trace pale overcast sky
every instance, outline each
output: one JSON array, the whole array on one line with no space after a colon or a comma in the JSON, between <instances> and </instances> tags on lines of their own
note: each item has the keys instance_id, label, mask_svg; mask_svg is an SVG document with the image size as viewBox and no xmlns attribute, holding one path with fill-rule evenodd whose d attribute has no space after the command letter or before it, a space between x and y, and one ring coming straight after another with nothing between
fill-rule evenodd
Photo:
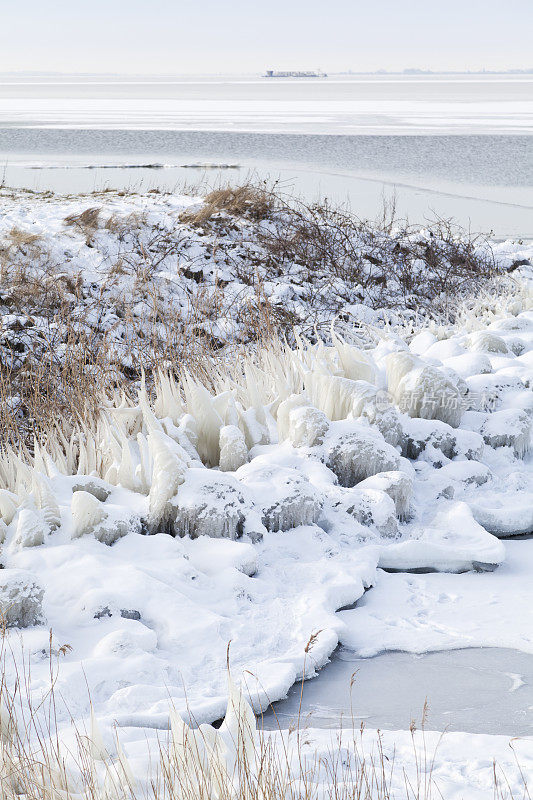
<instances>
[{"instance_id":1,"label":"pale overcast sky","mask_svg":"<svg viewBox=\"0 0 533 800\"><path fill-rule=\"evenodd\" d=\"M0 71L126 72L136 73L258 72L268 67L283 68L320 67L326 71L425 68L438 70L533 68L531 41L533 30L533 0L260 0L78 0L1 0Z\"/></svg>"}]
</instances>

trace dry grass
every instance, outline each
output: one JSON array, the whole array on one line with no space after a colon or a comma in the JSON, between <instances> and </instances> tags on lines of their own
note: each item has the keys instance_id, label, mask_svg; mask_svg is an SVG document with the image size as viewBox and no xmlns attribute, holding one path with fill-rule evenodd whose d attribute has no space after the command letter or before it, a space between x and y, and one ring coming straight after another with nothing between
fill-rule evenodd
<instances>
[{"instance_id":1,"label":"dry grass","mask_svg":"<svg viewBox=\"0 0 533 800\"><path fill-rule=\"evenodd\" d=\"M426 705L422 717L422 731L417 731L413 723L410 729L412 750L409 767L397 761L396 753L385 747L381 732L374 737L352 721L351 727L333 733L328 748L317 750L311 744L310 732L299 723L293 731L258 732L240 693L230 695L222 749L218 734L211 726L189 727L169 706L170 730L145 745L147 755L142 764L143 774L135 773L120 742L120 731L116 729L113 744L103 738L93 714L88 730L76 726L65 736L60 733L58 719L64 716L64 705L56 690L61 660L69 651L68 645L54 650L50 633L49 668L49 689L43 689L38 704L30 702L31 671L19 649L16 656L3 629L1 651L2 677L0 683L0 795L3 800L394 800L446 800L435 773L440 740L430 749L424 727ZM530 798L527 774L520 768L517 756L512 783L496 762L492 763L492 800L526 800Z\"/></svg>"},{"instance_id":2,"label":"dry grass","mask_svg":"<svg viewBox=\"0 0 533 800\"><path fill-rule=\"evenodd\" d=\"M84 231L93 231L97 229L99 224L100 207L91 207L78 214L69 215L65 219L65 224L74 227L76 227Z\"/></svg>"},{"instance_id":3,"label":"dry grass","mask_svg":"<svg viewBox=\"0 0 533 800\"><path fill-rule=\"evenodd\" d=\"M358 221L349 211L328 206L288 202L266 186L220 187L208 195L204 204L180 218L192 226L206 226L207 253L198 250L190 227L149 225L144 213L105 216L102 207L94 205L64 220L91 243L99 230L112 235L117 246L103 263L100 283L89 285L71 267L57 263L40 235L13 227L0 249L0 303L11 315L0 322L0 445L31 446L34 434L48 430L60 419L66 431L93 415L102 398L114 391L134 391L144 369L149 386L154 369L163 367L178 375L186 369L208 381L214 359L223 365L238 360L241 351L258 349L281 336L293 341L294 326L311 338L329 335L330 320L337 314L342 323L344 306L363 300L376 307L389 306L415 312L450 314L462 296L479 289L496 270L489 250L480 256L477 238L455 230L449 222L437 221L427 241L418 242L412 229L395 221L393 208L386 209L379 224ZM266 287L281 280L290 281L302 291L297 302L274 301ZM227 295L225 281L212 276L213 264L229 270L243 286L241 296ZM183 281L170 286L159 274L162 265L174 262ZM236 322L236 332L226 332L218 325L220 318Z\"/></svg>"},{"instance_id":4,"label":"dry grass","mask_svg":"<svg viewBox=\"0 0 533 800\"><path fill-rule=\"evenodd\" d=\"M180 218L182 222L201 227L223 212L227 215L257 222L269 218L275 209L277 202L276 196L264 185L255 186L250 183L239 187L224 187L211 191L205 198L204 202L199 210L183 213Z\"/></svg>"}]
</instances>

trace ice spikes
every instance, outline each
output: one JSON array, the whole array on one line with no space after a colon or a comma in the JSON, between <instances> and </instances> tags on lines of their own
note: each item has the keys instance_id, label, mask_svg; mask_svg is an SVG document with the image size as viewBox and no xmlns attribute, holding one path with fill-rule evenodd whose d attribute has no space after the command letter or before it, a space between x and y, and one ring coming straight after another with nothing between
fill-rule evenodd
<instances>
[{"instance_id":1,"label":"ice spikes","mask_svg":"<svg viewBox=\"0 0 533 800\"><path fill-rule=\"evenodd\" d=\"M184 383L184 389L188 413L193 415L197 423L198 437L197 449L203 463L207 466L213 467L219 464L220 453L219 438L221 429L224 423L222 418L216 409L213 397L206 388L189 376L185 376Z\"/></svg>"},{"instance_id":2,"label":"ice spikes","mask_svg":"<svg viewBox=\"0 0 533 800\"><path fill-rule=\"evenodd\" d=\"M83 490L79 490L73 493L71 503L71 509L73 526L72 531L72 538L75 539L90 533L105 519L105 511L102 503L91 494Z\"/></svg>"},{"instance_id":3,"label":"ice spikes","mask_svg":"<svg viewBox=\"0 0 533 800\"><path fill-rule=\"evenodd\" d=\"M149 496L149 511L148 526L152 532L164 529L168 523L172 509L170 502L177 492L180 485L184 482L188 464L188 459L185 452L177 445L171 449L168 442L172 441L162 433L153 429L148 438L148 443L153 461L153 466Z\"/></svg>"},{"instance_id":4,"label":"ice spikes","mask_svg":"<svg viewBox=\"0 0 533 800\"><path fill-rule=\"evenodd\" d=\"M110 756L105 746L99 725L95 716L94 709L91 704L90 723L90 733L87 739L88 747L90 756L96 761L110 762Z\"/></svg>"},{"instance_id":5,"label":"ice spikes","mask_svg":"<svg viewBox=\"0 0 533 800\"><path fill-rule=\"evenodd\" d=\"M11 492L6 489L0 489L0 517L6 525L10 525L16 513L20 501L17 495L13 492Z\"/></svg>"},{"instance_id":6,"label":"ice spikes","mask_svg":"<svg viewBox=\"0 0 533 800\"><path fill-rule=\"evenodd\" d=\"M227 743L231 743L235 753L235 762L246 770L254 771L255 763L257 724L252 708L244 696L241 688L236 686L228 669L228 705L225 718L220 728L220 734L225 737Z\"/></svg>"},{"instance_id":7,"label":"ice spikes","mask_svg":"<svg viewBox=\"0 0 533 800\"><path fill-rule=\"evenodd\" d=\"M36 507L42 512L43 516L51 531L53 531L60 527L61 522L60 511L48 478L42 473L34 469L32 476L32 492Z\"/></svg>"},{"instance_id":8,"label":"ice spikes","mask_svg":"<svg viewBox=\"0 0 533 800\"><path fill-rule=\"evenodd\" d=\"M343 371L344 377L354 380L363 380L370 383L374 383L376 378L376 367L371 358L363 351L353 346L346 343L344 339L336 334L332 327L332 341L338 354L340 364Z\"/></svg>"}]
</instances>

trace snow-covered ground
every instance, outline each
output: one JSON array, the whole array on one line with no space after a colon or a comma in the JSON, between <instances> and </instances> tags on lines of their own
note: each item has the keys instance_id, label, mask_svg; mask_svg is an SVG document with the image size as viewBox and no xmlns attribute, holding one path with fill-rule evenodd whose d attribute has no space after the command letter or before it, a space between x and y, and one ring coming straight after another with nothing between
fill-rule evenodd
<instances>
[{"instance_id":1,"label":"snow-covered ground","mask_svg":"<svg viewBox=\"0 0 533 800\"><path fill-rule=\"evenodd\" d=\"M442 734L430 731L365 731L361 737L359 730L328 731L309 728L300 735L276 732L266 737L282 755L280 760L284 765L286 752L294 775L300 776L307 766L305 778L300 785L303 796L324 798L357 796L346 777L346 769L366 757L368 782L360 781L369 793L359 795L378 800L389 797L399 800L443 798L447 800L488 800L494 798L510 800L525 797L525 781L529 787L533 773L533 753L530 738L511 740L507 737L453 733ZM159 744L153 735L141 742L139 730L128 734L124 731L125 749L136 775L144 775L147 770L147 750L157 754ZM296 792L298 785L294 780L291 789ZM370 767L373 759L375 771Z\"/></svg>"},{"instance_id":2,"label":"snow-covered ground","mask_svg":"<svg viewBox=\"0 0 533 800\"><path fill-rule=\"evenodd\" d=\"M0 354L18 363L35 344L36 335L64 347L66 338L61 310L66 308L82 329L96 337L105 335L122 368L138 367L137 357L150 358L149 339L158 338L174 346L180 324L219 347L232 342L248 342L257 335L257 325L266 322L259 312L266 302L271 310L270 322L287 331L294 324L311 333L316 326L325 333L336 316L341 322L382 324L386 320L417 317L417 310L454 312L457 297L468 297L477 282L486 290L486 277L492 266L502 272L533 260L533 247L530 243L474 241L461 247L452 240L438 240L438 228L394 226L389 229L326 217L323 228L332 232L319 242L309 240L306 251L297 252L298 219L286 220L281 212L256 221L221 212L201 217L205 207L200 197L153 193L100 192L92 195L63 197L2 189L0 223ZM274 238L282 231L269 253L259 241L260 236ZM307 233L322 220L319 214L312 219ZM330 263L337 253L340 263Z\"/></svg>"},{"instance_id":3,"label":"snow-covered ground","mask_svg":"<svg viewBox=\"0 0 533 800\"><path fill-rule=\"evenodd\" d=\"M306 343L255 353L213 377L214 394L191 378L160 373L153 398L141 387L137 400L106 399L98 421L51 438L30 457L7 451L0 462L1 606L13 628L7 639L16 657L22 648L31 664L30 692L36 702L50 683L49 629L53 662L58 661L57 718L61 731L90 714L89 696L106 738L117 723L132 754L143 748L147 732L168 728L170 706L202 723L222 718L226 705L226 653L229 640L233 675L241 682L257 710L284 695L297 678L314 675L341 641L367 656L388 648L422 651L428 648L497 645L533 652L529 629L531 548L516 562L506 560L506 545L499 537L533 532L533 463L530 450L533 413L533 315L528 265L514 270L515 290L506 300L478 303L466 326L429 325L418 331L377 327L377 314L367 309L369 324L350 340L333 335L330 345ZM444 798L487 797L494 755L518 785L519 776L505 739L456 735L446 736L436 762ZM69 207L38 201L31 225L48 248L65 254L65 236L72 240L66 271L81 270L84 283L100 284L103 230L65 232L64 217L85 210L76 199ZM386 733L385 744L409 770L410 733ZM507 265L531 257L531 246L507 243L496 248ZM173 253L167 301L177 303L186 290ZM6 209L2 230L23 226L25 207L12 202ZM166 220L172 203L181 214L185 200L164 199ZM519 745L523 766L531 771L531 751ZM15 659L6 661L6 681L15 680ZM403 574L410 570L438 570L437 576ZM359 600L371 585L360 608L336 613ZM126 202L144 208L153 201L139 197ZM310 741L325 746L324 734L309 733Z\"/></svg>"}]
</instances>

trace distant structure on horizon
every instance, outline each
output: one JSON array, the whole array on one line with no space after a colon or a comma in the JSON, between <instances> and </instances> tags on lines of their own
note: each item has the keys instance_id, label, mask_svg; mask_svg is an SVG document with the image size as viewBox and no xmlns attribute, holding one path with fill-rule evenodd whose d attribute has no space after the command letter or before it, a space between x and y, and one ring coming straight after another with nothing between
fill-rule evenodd
<instances>
[{"instance_id":1,"label":"distant structure on horizon","mask_svg":"<svg viewBox=\"0 0 533 800\"><path fill-rule=\"evenodd\" d=\"M288 78L286 77L295 78L326 78L327 74L319 70L291 71L287 71L267 70L263 76L263 77L270 78Z\"/></svg>"}]
</instances>

